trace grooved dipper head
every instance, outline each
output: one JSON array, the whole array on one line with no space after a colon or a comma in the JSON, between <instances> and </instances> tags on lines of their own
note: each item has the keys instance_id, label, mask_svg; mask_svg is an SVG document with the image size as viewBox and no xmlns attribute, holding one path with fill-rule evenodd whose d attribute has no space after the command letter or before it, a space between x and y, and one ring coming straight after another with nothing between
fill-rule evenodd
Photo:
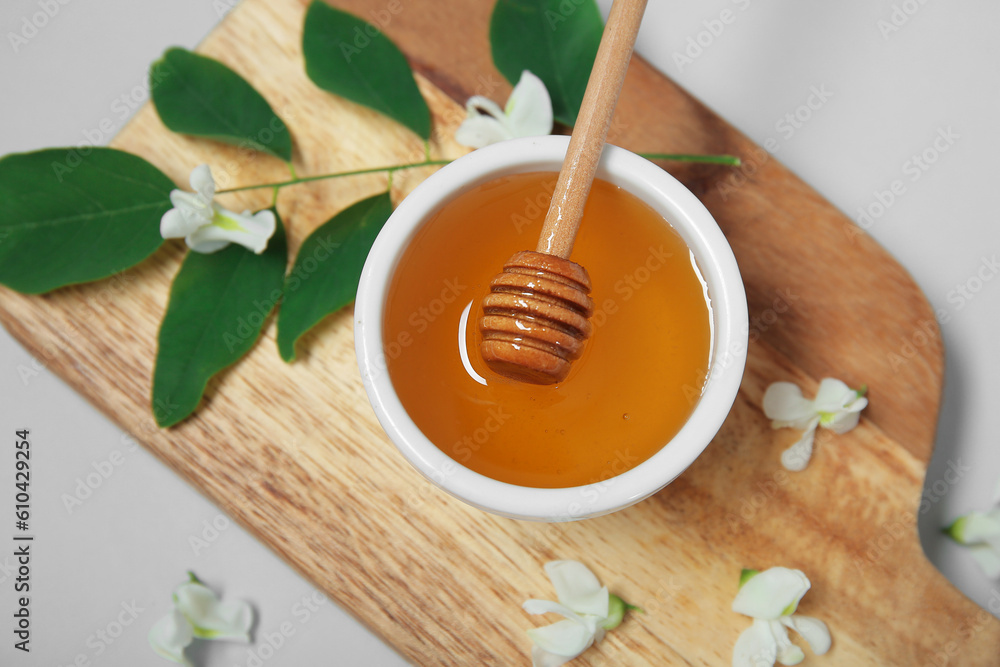
<instances>
[{"instance_id":1,"label":"grooved dipper head","mask_svg":"<svg viewBox=\"0 0 1000 667\"><path fill-rule=\"evenodd\" d=\"M491 292L483 301L484 314L479 323L483 338L480 348L483 359L494 372L516 380L536 384L554 384L566 378L573 361L581 355L586 340L591 335L592 329L589 319L593 312L593 303L589 295L591 284L588 274L582 266L560 257L529 251L515 253L506 263L503 271L491 280Z\"/></svg>"}]
</instances>

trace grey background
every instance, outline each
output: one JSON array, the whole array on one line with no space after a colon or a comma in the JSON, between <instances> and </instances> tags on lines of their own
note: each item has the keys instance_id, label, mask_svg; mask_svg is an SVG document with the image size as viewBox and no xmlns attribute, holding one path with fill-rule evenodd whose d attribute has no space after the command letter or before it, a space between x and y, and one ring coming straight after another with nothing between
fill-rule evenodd
<instances>
[{"instance_id":1,"label":"grey background","mask_svg":"<svg viewBox=\"0 0 1000 667\"><path fill-rule=\"evenodd\" d=\"M999 395L1000 347L997 336L1000 282L989 267L1000 247L995 203L1000 107L1000 46L994 38L1000 5L986 0L876 2L842 1L721 0L672 2L651 1L637 50L759 143L771 140L778 158L854 219L899 181L903 192L867 228L912 274L934 307L949 314L943 329L948 365L940 430L920 516L921 539L928 556L960 589L982 605L1000 592L938 528L963 512L989 507L1000 473L994 416ZM406 663L332 603L304 606L314 589L200 495L110 423L4 333L0 334L0 434L26 427L32 430L33 473L32 654L13 652L8 620L0 623L0 663L19 665L95 665L169 664L153 656L145 640L149 627L169 609L171 591L190 568L225 596L249 599L258 613L253 646L213 642L190 654L199 665L248 665L254 652L266 665L400 665ZM0 154L90 142L105 144L145 97L145 69L171 44L193 48L219 20L225 0L90 0L5 0L0 11ZM14 600L7 547L0 547L0 618L10 619ZM119 462L82 503L68 510L63 497L113 461ZM0 514L12 503L13 454L0 448ZM279 643L274 634L286 620L294 630L270 654L262 647ZM912 157L928 151L934 162L914 172ZM944 152L933 147L939 132L954 137ZM15 49L9 34L23 33L28 41ZM404 9L420 10L420 0L404 0ZM956 289L963 285L977 290L966 299ZM139 610L132 621L122 604ZM7 544L9 528L2 528L0 543ZM37 18L46 6L54 16Z\"/></svg>"}]
</instances>

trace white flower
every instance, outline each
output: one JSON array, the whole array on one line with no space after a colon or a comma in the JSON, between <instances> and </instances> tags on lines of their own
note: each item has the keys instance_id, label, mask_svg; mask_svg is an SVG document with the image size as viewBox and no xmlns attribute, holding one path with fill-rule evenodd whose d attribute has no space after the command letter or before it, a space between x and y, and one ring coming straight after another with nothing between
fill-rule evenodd
<instances>
[{"instance_id":1,"label":"white flower","mask_svg":"<svg viewBox=\"0 0 1000 667\"><path fill-rule=\"evenodd\" d=\"M826 625L818 619L794 614L799 602L810 587L809 579L801 571L775 567L761 572L744 569L740 588L732 605L733 611L752 617L754 621L750 627L741 634L734 647L732 667L771 667L776 661L784 665L796 665L804 659L804 652L790 641L786 628L794 629L806 640L815 654L822 655L830 649L832 639Z\"/></svg>"},{"instance_id":2,"label":"white flower","mask_svg":"<svg viewBox=\"0 0 1000 667\"><path fill-rule=\"evenodd\" d=\"M250 642L249 631L253 621L253 612L249 605L244 601L223 602L191 574L191 581L178 587L173 596L174 608L151 628L148 637L150 645L158 655L174 662L190 667L190 663L184 655L184 650L195 638L212 639L232 639Z\"/></svg>"},{"instance_id":3,"label":"white flower","mask_svg":"<svg viewBox=\"0 0 1000 667\"><path fill-rule=\"evenodd\" d=\"M815 399L811 400L804 398L798 386L787 382L777 382L770 385L765 392L762 403L765 415L772 420L772 429L789 427L803 430L802 437L782 454L781 461L785 468L795 471L803 470L811 457L816 428L820 426L839 434L847 433L858 424L860 411L869 403L864 396L866 389L854 390L841 381L831 378L821 380Z\"/></svg>"},{"instance_id":4,"label":"white flower","mask_svg":"<svg viewBox=\"0 0 1000 667\"><path fill-rule=\"evenodd\" d=\"M601 586L595 575L583 564L575 561L551 561L545 565L545 569L556 591L559 602L533 599L526 601L523 606L524 610L531 614L558 613L565 619L545 627L531 629L526 632L534 643L532 657L534 667L558 667L578 656L603 637L605 631L617 627L627 609L636 609L616 596L609 594L607 587Z\"/></svg>"},{"instance_id":5,"label":"white flower","mask_svg":"<svg viewBox=\"0 0 1000 667\"><path fill-rule=\"evenodd\" d=\"M172 609L170 613L159 620L151 629L148 636L149 642L154 651L162 657L185 666L190 667L191 663L186 658L183 653L185 648L192 642L194 637L192 625L179 610Z\"/></svg>"},{"instance_id":6,"label":"white flower","mask_svg":"<svg viewBox=\"0 0 1000 667\"><path fill-rule=\"evenodd\" d=\"M253 614L249 604L243 601L222 602L214 592L197 581L180 585L174 594L174 601L177 609L190 623L195 637L207 639L233 639L249 642L249 630L253 620Z\"/></svg>"},{"instance_id":7,"label":"white flower","mask_svg":"<svg viewBox=\"0 0 1000 667\"><path fill-rule=\"evenodd\" d=\"M980 512L974 511L955 520L944 532L957 542L970 547L970 553L989 578L995 578L1000 576L1000 508L987 512Z\"/></svg>"},{"instance_id":8,"label":"white flower","mask_svg":"<svg viewBox=\"0 0 1000 667\"><path fill-rule=\"evenodd\" d=\"M203 164L195 168L190 175L190 183L195 192L191 193L176 189L169 196L174 207L162 215L160 230L164 238L185 238L186 243L194 252L213 253L232 243L237 243L258 254L266 249L268 241L276 229L275 213L267 209L253 214L248 210L240 214L226 209L214 201L216 186L209 167Z\"/></svg>"},{"instance_id":9,"label":"white flower","mask_svg":"<svg viewBox=\"0 0 1000 667\"><path fill-rule=\"evenodd\" d=\"M493 101L481 96L474 96L467 101L467 117L456 131L455 138L458 143L475 148L481 148L487 145L514 138L547 135L553 130L553 114L550 96L543 82L528 70L524 70L518 83L514 88L503 110Z\"/></svg>"}]
</instances>

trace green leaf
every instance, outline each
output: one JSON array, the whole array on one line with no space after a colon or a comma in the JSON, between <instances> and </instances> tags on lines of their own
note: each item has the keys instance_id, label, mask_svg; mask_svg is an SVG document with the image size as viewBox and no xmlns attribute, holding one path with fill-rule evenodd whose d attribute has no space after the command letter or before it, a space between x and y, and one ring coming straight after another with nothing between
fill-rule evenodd
<instances>
[{"instance_id":1,"label":"green leaf","mask_svg":"<svg viewBox=\"0 0 1000 667\"><path fill-rule=\"evenodd\" d=\"M512 85L517 84L523 70L530 70L544 82L550 94L555 119L567 125L575 123L603 32L603 22L596 3L592 0L498 0L493 11L490 28L490 39L494 64Z\"/></svg>"},{"instance_id":2,"label":"green leaf","mask_svg":"<svg viewBox=\"0 0 1000 667\"><path fill-rule=\"evenodd\" d=\"M113 148L80 148L50 149L29 153L8 155L0 160L0 282L23 293L42 293L67 285L101 279L139 263L159 248L163 241L159 231L160 217L172 207L168 196L175 184L158 169L139 157Z\"/></svg>"},{"instance_id":3,"label":"green leaf","mask_svg":"<svg viewBox=\"0 0 1000 667\"><path fill-rule=\"evenodd\" d=\"M213 254L188 253L172 284L168 306L160 328L152 395L154 416L161 427L167 427L182 421L195 410L211 377L238 360L250 350L259 336L268 315L281 297L285 269L287 265L287 244L283 226L279 217L276 230L264 252L258 256L235 243Z\"/></svg>"},{"instance_id":4,"label":"green leaf","mask_svg":"<svg viewBox=\"0 0 1000 667\"><path fill-rule=\"evenodd\" d=\"M292 159L292 141L287 126L275 113L263 96L238 74L225 65L213 59L179 48L171 48L150 68L150 86L152 101L163 123L172 131L251 148L268 153L286 161Z\"/></svg>"},{"instance_id":5,"label":"green leaf","mask_svg":"<svg viewBox=\"0 0 1000 667\"><path fill-rule=\"evenodd\" d=\"M361 272L372 244L392 211L391 200L387 192L355 203L319 227L303 242L293 267L286 278L284 286L284 300L278 319L277 342L282 359L289 362L295 359L295 343L304 334L328 315L335 312L355 299Z\"/></svg>"},{"instance_id":6,"label":"green leaf","mask_svg":"<svg viewBox=\"0 0 1000 667\"><path fill-rule=\"evenodd\" d=\"M431 127L430 110L418 89L411 69L404 55L378 28L355 16L331 7L321 0L314 0L307 10L303 31L302 46L307 76L320 88L380 112L403 124L425 140L430 138Z\"/></svg>"}]
</instances>

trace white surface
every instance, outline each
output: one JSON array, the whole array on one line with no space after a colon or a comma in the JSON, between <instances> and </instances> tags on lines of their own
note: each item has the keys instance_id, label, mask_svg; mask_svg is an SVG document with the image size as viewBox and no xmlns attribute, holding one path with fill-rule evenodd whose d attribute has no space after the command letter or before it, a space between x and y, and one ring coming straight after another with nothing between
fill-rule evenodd
<instances>
[{"instance_id":1,"label":"white surface","mask_svg":"<svg viewBox=\"0 0 1000 667\"><path fill-rule=\"evenodd\" d=\"M969 596L985 605L1000 589L981 575L966 553L938 533L938 528L963 512L989 506L1000 472L996 432L991 422L998 402L1000 283L990 265L1000 245L994 202L995 155L1000 154L1000 81L996 74L1000 47L993 34L1000 21L1000 5L986 0L867 2L783 2L759 0L652 1L639 40L639 51L759 143L774 139L777 157L853 218L899 180L896 199L867 230L908 268L934 305L950 317L942 327L948 356L947 385L937 447L920 516L921 539L932 560ZM1 624L0 664L69 665L80 655L92 665L170 664L151 656L144 635L166 610L172 588L189 568L225 595L249 599L259 612L254 649L257 653L285 620L295 629L265 665L363 664L389 667L405 663L328 603L304 620L304 606L294 606L313 588L238 527L230 525L198 551L190 544L220 512L110 424L4 334L0 340L0 428L8 440L17 427L33 430L33 651L28 657L12 651L8 620ZM169 45L195 46L219 19L215 7L230 4L205 0L146 1L6 0L0 8L0 154L93 141L104 144L123 124L130 106L144 99L145 69ZM61 499L117 451L120 463L71 514ZM246 646L218 643L196 656L200 665L253 665ZM9 39L46 4L59 10L15 52ZM121 608L133 601L143 609L110 645L99 639L98 631L115 633ZM14 603L11 577L0 567L0 617L10 619ZM12 451L0 449L0 484L12 484ZM674 57L700 38L705 47L681 67ZM944 152L934 148L935 138L949 130L955 138ZM925 152L936 161L922 172L911 157ZM0 489L0 514L12 503L10 486ZM0 540L8 545L10 528L3 527ZM886 33L894 16L900 29Z\"/></svg>"}]
</instances>

